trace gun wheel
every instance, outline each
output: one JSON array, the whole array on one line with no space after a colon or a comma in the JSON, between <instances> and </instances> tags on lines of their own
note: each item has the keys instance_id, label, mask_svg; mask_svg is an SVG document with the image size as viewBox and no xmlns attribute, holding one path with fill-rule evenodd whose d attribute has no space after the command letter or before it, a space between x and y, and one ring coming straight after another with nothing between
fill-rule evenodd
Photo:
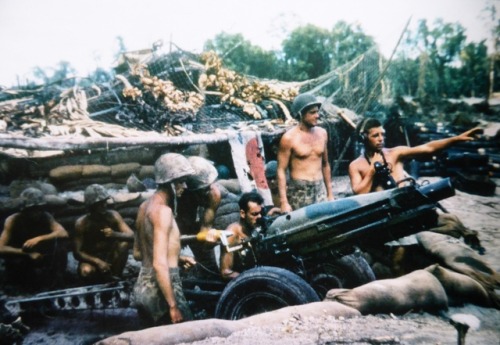
<instances>
[{"instance_id":1,"label":"gun wheel","mask_svg":"<svg viewBox=\"0 0 500 345\"><path fill-rule=\"evenodd\" d=\"M259 267L245 271L227 285L222 294L218 302L215 313L215 317L223 319L234 320L265 312L282 308L287 306L304 304L319 301L319 297L310 285L296 274L284 269L275 267Z\"/></svg>"},{"instance_id":2,"label":"gun wheel","mask_svg":"<svg viewBox=\"0 0 500 345\"><path fill-rule=\"evenodd\" d=\"M374 281L376 278L368 262L358 253L353 253L327 263L321 264L318 268L317 274L311 279L311 284L320 297L324 298L328 290L335 288L352 288Z\"/></svg>"}]
</instances>

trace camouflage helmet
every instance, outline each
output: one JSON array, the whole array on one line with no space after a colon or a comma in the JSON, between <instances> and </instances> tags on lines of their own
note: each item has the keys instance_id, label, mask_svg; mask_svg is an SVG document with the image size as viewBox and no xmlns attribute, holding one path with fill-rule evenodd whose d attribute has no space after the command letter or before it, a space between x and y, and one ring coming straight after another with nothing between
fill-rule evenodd
<instances>
[{"instance_id":1,"label":"camouflage helmet","mask_svg":"<svg viewBox=\"0 0 500 345\"><path fill-rule=\"evenodd\" d=\"M156 184L162 184L167 183L179 178L184 177L195 174L194 170L191 166L187 158L180 154L174 153L166 153L159 157L155 163L154 167L155 179Z\"/></svg>"},{"instance_id":2,"label":"camouflage helmet","mask_svg":"<svg viewBox=\"0 0 500 345\"><path fill-rule=\"evenodd\" d=\"M189 156L188 160L194 170L194 174L188 177L187 183L188 189L192 190L196 190L201 189L207 187L213 183L217 179L218 175L217 169L215 167L211 162L204 158L199 156Z\"/></svg>"},{"instance_id":3,"label":"camouflage helmet","mask_svg":"<svg viewBox=\"0 0 500 345\"><path fill-rule=\"evenodd\" d=\"M84 192L84 196L85 204L88 206L92 205L101 201L106 200L110 198L110 196L106 189L102 186L98 184L92 184L87 187Z\"/></svg>"},{"instance_id":4,"label":"camouflage helmet","mask_svg":"<svg viewBox=\"0 0 500 345\"><path fill-rule=\"evenodd\" d=\"M45 205L46 201L43 193L40 189L32 187L29 187L24 190L20 195L24 202L24 207L27 208L29 207Z\"/></svg>"},{"instance_id":5,"label":"camouflage helmet","mask_svg":"<svg viewBox=\"0 0 500 345\"><path fill-rule=\"evenodd\" d=\"M302 114L305 109L312 106L316 106L321 107L321 102L318 101L314 95L305 93L300 95L295 98L292 104L291 108L293 117L297 118L295 119L300 119L300 117L304 114Z\"/></svg>"}]
</instances>

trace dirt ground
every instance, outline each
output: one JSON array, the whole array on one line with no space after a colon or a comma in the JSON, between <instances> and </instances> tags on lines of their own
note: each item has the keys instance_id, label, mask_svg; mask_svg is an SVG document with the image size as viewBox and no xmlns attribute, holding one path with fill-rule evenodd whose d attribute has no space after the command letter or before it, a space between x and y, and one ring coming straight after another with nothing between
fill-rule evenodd
<instances>
[{"instance_id":1,"label":"dirt ground","mask_svg":"<svg viewBox=\"0 0 500 345\"><path fill-rule=\"evenodd\" d=\"M446 320L440 317L424 313L410 313L403 316L386 315L366 316L349 319L340 319L332 317L312 318L303 319L298 315L292 319L284 320L279 324L261 328L253 328L234 333L227 338L209 338L191 344L201 345L243 344L288 344L292 345L311 344L434 344L444 345L457 343L457 332ZM75 344L92 344L101 339L128 331L141 329L134 309L116 309L107 311L79 312L43 316L26 322L31 329L24 339L23 344L52 344L56 345ZM496 196L486 197L465 193L457 190L456 195L441 202L444 207L458 216L467 227L478 231L481 243L486 250L484 257L496 270L500 272L500 187L496 187ZM462 313L476 316L481 322L479 330L469 330L466 340L466 345L500 345L500 310L479 307L472 305L466 305L462 307L451 307L448 314ZM334 189L341 195L345 179L337 179L337 186L334 177ZM500 186L500 179L495 179L496 185ZM2 295L8 292L3 285ZM436 178L426 178L432 181Z\"/></svg>"}]
</instances>

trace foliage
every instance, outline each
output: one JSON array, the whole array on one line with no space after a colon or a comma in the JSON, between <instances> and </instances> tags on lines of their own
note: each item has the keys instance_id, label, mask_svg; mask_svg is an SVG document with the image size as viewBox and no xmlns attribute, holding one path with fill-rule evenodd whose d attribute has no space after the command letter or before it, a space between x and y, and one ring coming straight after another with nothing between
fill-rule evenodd
<instances>
[{"instance_id":1,"label":"foliage","mask_svg":"<svg viewBox=\"0 0 500 345\"><path fill-rule=\"evenodd\" d=\"M467 96L484 97L488 95L489 59L485 40L478 43L472 42L466 43L465 29L459 23L447 23L439 18L430 26L426 20L420 20L416 33L408 32L399 55L392 64L389 74L390 79L392 83L393 91L396 95L409 95L430 100L445 97L456 97Z\"/></svg>"},{"instance_id":2,"label":"foliage","mask_svg":"<svg viewBox=\"0 0 500 345\"><path fill-rule=\"evenodd\" d=\"M288 80L296 80L301 81L317 77L329 71L331 66L332 55L333 49L331 36L328 30L312 25L296 28L283 43L282 47L284 55L284 59Z\"/></svg>"},{"instance_id":3,"label":"foliage","mask_svg":"<svg viewBox=\"0 0 500 345\"><path fill-rule=\"evenodd\" d=\"M333 68L340 66L354 59L358 56L376 45L372 37L365 34L359 25L349 24L341 20L340 22L336 23L331 32L331 41L333 49L332 52L332 59L331 64Z\"/></svg>"},{"instance_id":4,"label":"foliage","mask_svg":"<svg viewBox=\"0 0 500 345\"><path fill-rule=\"evenodd\" d=\"M208 40L204 46L204 51L213 51L222 58L226 67L241 74L252 75L257 77L278 78L278 71L276 68L278 63L276 55L272 52L267 52L257 46L253 45L240 34L228 34L223 32L216 35L213 40Z\"/></svg>"}]
</instances>

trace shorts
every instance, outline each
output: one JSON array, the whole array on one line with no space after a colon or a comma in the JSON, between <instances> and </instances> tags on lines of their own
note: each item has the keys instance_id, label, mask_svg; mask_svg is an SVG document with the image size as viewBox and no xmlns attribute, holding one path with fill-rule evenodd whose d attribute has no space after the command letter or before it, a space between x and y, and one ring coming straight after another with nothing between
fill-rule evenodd
<instances>
[{"instance_id":1,"label":"shorts","mask_svg":"<svg viewBox=\"0 0 500 345\"><path fill-rule=\"evenodd\" d=\"M137 281L134 287L134 302L136 307L141 314L149 319L156 325L161 324L160 320L165 319L170 319L169 308L168 304L157 282L153 268L146 268L142 267L140 271ZM170 278L175 298L177 305L183 316L185 322L193 319L193 317L187 301L183 293L182 284L179 273L179 268L169 268Z\"/></svg>"},{"instance_id":2,"label":"shorts","mask_svg":"<svg viewBox=\"0 0 500 345\"><path fill-rule=\"evenodd\" d=\"M298 180L290 180L288 183L287 195L288 201L293 210L294 210L313 204L322 202L327 201L327 193L325 185L323 180L314 181Z\"/></svg>"}]
</instances>

